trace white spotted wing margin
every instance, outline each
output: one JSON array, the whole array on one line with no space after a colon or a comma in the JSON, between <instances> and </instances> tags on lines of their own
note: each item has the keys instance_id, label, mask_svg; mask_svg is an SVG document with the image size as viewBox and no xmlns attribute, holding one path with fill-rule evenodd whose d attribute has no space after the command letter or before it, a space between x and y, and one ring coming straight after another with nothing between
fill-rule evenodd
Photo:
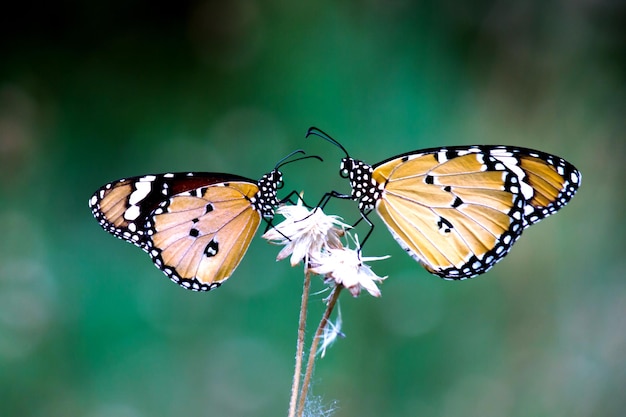
<instances>
[{"instance_id":1,"label":"white spotted wing margin","mask_svg":"<svg viewBox=\"0 0 626 417\"><path fill-rule=\"evenodd\" d=\"M156 266L172 280L185 288L197 291L206 291L216 288L231 275L242 259L260 223L261 215L255 201L272 201L273 196L259 196L259 189L256 181L230 174L214 173L171 173L133 177L106 184L93 194L89 202L92 213L103 229L115 236L138 246L148 253Z\"/></svg>"}]
</instances>

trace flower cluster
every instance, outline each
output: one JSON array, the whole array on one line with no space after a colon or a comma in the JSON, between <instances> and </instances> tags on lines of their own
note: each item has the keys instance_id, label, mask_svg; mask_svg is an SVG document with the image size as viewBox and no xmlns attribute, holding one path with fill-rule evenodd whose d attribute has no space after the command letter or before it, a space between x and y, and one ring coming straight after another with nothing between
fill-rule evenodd
<instances>
[{"instance_id":1,"label":"flower cluster","mask_svg":"<svg viewBox=\"0 0 626 417\"><path fill-rule=\"evenodd\" d=\"M277 256L277 261L290 257L291 266L297 265L300 261L304 261L306 271L323 276L326 282L344 286L356 297L360 294L361 288L366 290L373 296L378 297L382 294L376 284L387 278L377 276L365 262L383 259L389 257L362 257L357 237L353 239L347 230L350 226L342 222L337 216L327 215L318 207L311 210L302 205L300 200L297 205L287 205L279 207L277 212L286 218L283 222L266 232L262 237L269 241L284 246ZM343 245L341 240L344 236L354 241L356 248L351 249Z\"/></svg>"}]
</instances>

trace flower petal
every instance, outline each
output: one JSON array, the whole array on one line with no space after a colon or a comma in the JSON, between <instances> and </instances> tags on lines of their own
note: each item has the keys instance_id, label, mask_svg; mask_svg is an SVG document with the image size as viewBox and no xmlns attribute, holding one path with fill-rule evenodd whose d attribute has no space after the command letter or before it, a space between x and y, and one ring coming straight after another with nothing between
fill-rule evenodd
<instances>
[{"instance_id":1,"label":"flower petal","mask_svg":"<svg viewBox=\"0 0 626 417\"><path fill-rule=\"evenodd\" d=\"M321 208L317 207L311 210L301 205L299 200L298 205L287 205L279 207L277 212L285 217L284 221L266 232L262 237L273 243L285 245L278 255L276 260L281 260L290 256L290 264L294 266L307 257L311 258L327 247L337 247L341 245L340 237L344 234L345 229L351 227L340 221L339 217L326 215Z\"/></svg>"},{"instance_id":2,"label":"flower petal","mask_svg":"<svg viewBox=\"0 0 626 417\"><path fill-rule=\"evenodd\" d=\"M382 294L375 283L381 282L387 277L380 277L375 274L368 265L364 264L363 259L374 260L385 259L388 257L379 257L361 258L359 249L356 250L343 247L338 249L329 248L322 252L318 255L311 258L309 271L321 275L325 276L328 281L332 281L336 285L342 285L348 289L354 297L359 295L362 288L364 288L373 296L378 297Z\"/></svg>"}]
</instances>

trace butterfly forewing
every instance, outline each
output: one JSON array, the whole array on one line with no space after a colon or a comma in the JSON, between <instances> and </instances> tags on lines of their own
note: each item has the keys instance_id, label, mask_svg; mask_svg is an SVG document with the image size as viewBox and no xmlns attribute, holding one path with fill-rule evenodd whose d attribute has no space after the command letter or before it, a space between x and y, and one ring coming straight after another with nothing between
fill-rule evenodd
<instances>
[{"instance_id":1,"label":"butterfly forewing","mask_svg":"<svg viewBox=\"0 0 626 417\"><path fill-rule=\"evenodd\" d=\"M580 185L581 179L581 174L575 167L563 159L550 155L538 153L530 150L524 155L520 155L519 164L525 175L523 181L529 184L533 191L533 196L527 203L525 217L527 225L532 225L547 216L554 213L570 201Z\"/></svg>"},{"instance_id":2,"label":"butterfly forewing","mask_svg":"<svg viewBox=\"0 0 626 417\"><path fill-rule=\"evenodd\" d=\"M145 248L144 230L143 226L148 217L158 206L161 202L173 195L206 186L231 180L236 181L253 182L245 178L230 174L212 173L169 173L167 174L139 176L119 180L105 185L95 192L89 202L90 207L94 216L105 230L122 239L141 247Z\"/></svg>"},{"instance_id":3,"label":"butterfly forewing","mask_svg":"<svg viewBox=\"0 0 626 417\"><path fill-rule=\"evenodd\" d=\"M518 192L517 177L503 164L476 148L464 148L457 151L449 149L410 154L376 165L373 172L373 179L385 186L376 208L394 237L407 252L426 267L431 272L446 278L460 279L474 276L484 272L504 256L521 233L524 201Z\"/></svg>"},{"instance_id":4,"label":"butterfly forewing","mask_svg":"<svg viewBox=\"0 0 626 417\"><path fill-rule=\"evenodd\" d=\"M99 189L92 197L89 202L92 213L102 227L113 235L143 248L144 247L143 232L140 226L146 215L137 212L138 208L130 202L131 196L139 191L137 184L141 188L141 177L137 177L108 184Z\"/></svg>"}]
</instances>

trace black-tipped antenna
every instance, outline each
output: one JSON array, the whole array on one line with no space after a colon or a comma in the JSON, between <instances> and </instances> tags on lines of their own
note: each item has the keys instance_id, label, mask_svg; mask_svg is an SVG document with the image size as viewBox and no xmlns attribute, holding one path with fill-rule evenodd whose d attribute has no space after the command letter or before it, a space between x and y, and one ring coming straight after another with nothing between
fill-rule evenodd
<instances>
[{"instance_id":1,"label":"black-tipped antenna","mask_svg":"<svg viewBox=\"0 0 626 417\"><path fill-rule=\"evenodd\" d=\"M287 164L298 161L306 159L314 158L319 160L323 162L323 160L321 157L314 155L309 155L300 157L292 160L287 160L294 155L299 154L305 154L304 150L299 149L292 152L280 160L276 165L274 169L277 170L281 167Z\"/></svg>"},{"instance_id":2,"label":"black-tipped antenna","mask_svg":"<svg viewBox=\"0 0 626 417\"><path fill-rule=\"evenodd\" d=\"M342 150L349 159L349 155L345 148L338 142L329 135L321 130L315 127L310 127L307 132L306 137L307 139L310 135L314 135L319 137L333 144Z\"/></svg>"},{"instance_id":3,"label":"black-tipped antenna","mask_svg":"<svg viewBox=\"0 0 626 417\"><path fill-rule=\"evenodd\" d=\"M305 154L305 153L302 149L298 149L298 150L293 151L278 161L275 167L275 169L277 169L281 166L282 166L285 161L291 157L296 154Z\"/></svg>"}]
</instances>

